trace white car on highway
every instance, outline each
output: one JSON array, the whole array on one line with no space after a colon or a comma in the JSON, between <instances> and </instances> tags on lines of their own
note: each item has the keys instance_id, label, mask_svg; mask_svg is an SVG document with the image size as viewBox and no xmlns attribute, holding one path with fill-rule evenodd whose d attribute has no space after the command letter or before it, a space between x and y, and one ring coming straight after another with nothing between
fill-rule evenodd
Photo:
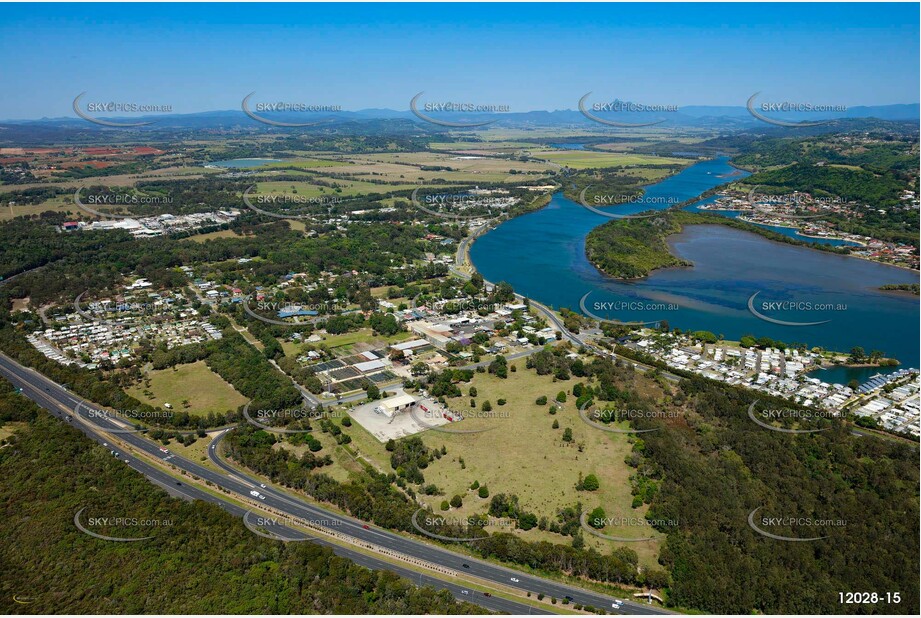
<instances>
[{"instance_id":1,"label":"white car on highway","mask_svg":"<svg viewBox=\"0 0 921 618\"><path fill-rule=\"evenodd\" d=\"M513 582L518 583L519 583L520 580L517 578L513 577L509 579Z\"/></svg>"}]
</instances>

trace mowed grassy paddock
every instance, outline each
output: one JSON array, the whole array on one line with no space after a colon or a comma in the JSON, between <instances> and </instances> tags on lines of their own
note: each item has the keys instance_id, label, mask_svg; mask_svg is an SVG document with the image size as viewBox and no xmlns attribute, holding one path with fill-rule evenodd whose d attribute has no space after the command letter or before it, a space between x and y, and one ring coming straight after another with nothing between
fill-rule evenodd
<instances>
[{"instance_id":1,"label":"mowed grassy paddock","mask_svg":"<svg viewBox=\"0 0 921 618\"><path fill-rule=\"evenodd\" d=\"M228 410L235 410L241 405L247 403L248 399L238 392L218 375L210 370L203 360L192 363L179 365L174 368L150 371L147 375L150 382L149 390L143 382L125 390L143 403L162 408L165 403L170 403L175 411L185 411L192 415L205 415L211 412L222 413ZM144 393L145 389L151 391L155 397L149 399ZM188 400L191 406L186 409L182 404L183 400Z\"/></svg>"},{"instance_id":2,"label":"mowed grassy paddock","mask_svg":"<svg viewBox=\"0 0 921 618\"><path fill-rule=\"evenodd\" d=\"M418 434L430 449L447 448L447 455L429 465L423 472L426 484L434 483L444 495L419 497L435 511L457 518L487 513L491 497L499 493L516 494L523 509L554 521L559 509L581 502L587 512L602 505L608 517L643 517L648 507L633 509L629 476L634 471L623 461L633 448L629 434L616 434L593 429L580 420L570 389L582 380L554 381L553 376L539 376L520 360L509 363L518 369L506 379L478 373L470 383L460 384L464 397L448 399L450 408L465 411L471 410L468 389L473 386L477 388L476 410L488 399L496 415L492 418L469 418L446 428L462 430L493 428L489 431L473 434L452 434L431 430ZM628 529L609 527L602 532L615 536L634 538L656 537L656 541L633 542L624 544L636 551L643 565L655 567L662 535L645 526L634 526ZM352 446L385 470L390 471L389 452L357 423L345 430L353 437ZM528 540L570 544L572 538L534 529L527 531L493 528L493 532L512 532ZM583 475L596 474L601 487L595 493L575 490L580 471ZM586 546L607 554L620 544L585 534ZM440 508L441 503L456 494L463 496L463 506L444 513ZM549 414L550 404L561 389L567 393L567 401L555 415ZM470 486L475 480L489 488L490 496L482 500ZM572 428L574 440L570 443L562 442L563 431ZM548 397L548 405L539 406L534 402L541 394ZM551 429L554 419L559 420L560 429ZM507 399L504 407L497 404L499 398Z\"/></svg>"}]
</instances>

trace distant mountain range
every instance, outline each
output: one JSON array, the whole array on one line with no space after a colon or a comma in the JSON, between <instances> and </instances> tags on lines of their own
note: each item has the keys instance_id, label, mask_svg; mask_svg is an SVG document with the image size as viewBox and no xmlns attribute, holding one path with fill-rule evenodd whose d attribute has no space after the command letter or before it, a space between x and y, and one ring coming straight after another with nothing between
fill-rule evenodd
<instances>
[{"instance_id":1,"label":"distant mountain range","mask_svg":"<svg viewBox=\"0 0 921 618\"><path fill-rule=\"evenodd\" d=\"M628 124L662 121L659 126L741 129L766 124L752 116L745 106L696 106L681 107L672 112L590 112L603 119ZM181 114L154 114L128 117L93 114L94 118L123 123L149 122L154 123L137 129L230 129L271 127L251 118L241 110L224 110ZM536 110L525 112L491 113L425 113L428 117L447 122L471 124L489 122L505 126L567 126L600 127L605 126L588 118L578 110L564 110L544 111ZM764 112L764 116L788 122L801 122L866 118L896 121L921 120L921 107L918 103L872 106L861 106L850 108L845 112L785 113ZM389 109L364 109L355 111L325 112L262 112L257 115L275 122L288 123L304 123L321 122L319 126L378 120L406 120L423 123L411 110L402 111ZM0 125L39 125L76 128L92 128L95 124L74 116L31 120L12 120L0 121Z\"/></svg>"}]
</instances>

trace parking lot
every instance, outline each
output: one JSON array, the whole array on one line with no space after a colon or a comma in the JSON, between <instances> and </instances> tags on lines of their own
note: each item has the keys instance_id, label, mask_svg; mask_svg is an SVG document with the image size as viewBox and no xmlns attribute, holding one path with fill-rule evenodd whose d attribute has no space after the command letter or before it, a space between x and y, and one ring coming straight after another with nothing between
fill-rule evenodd
<instances>
[{"instance_id":1,"label":"parking lot","mask_svg":"<svg viewBox=\"0 0 921 618\"><path fill-rule=\"evenodd\" d=\"M434 418L430 415L423 416L417 411L416 415L422 422L417 422L410 411L402 411L389 418L383 413L375 412L375 408L381 404L378 400L360 405L350 411L351 417L380 441L384 443L391 439L397 439L413 435L432 427L448 424L449 420L442 418ZM435 404L430 400L422 400L420 403L431 408ZM397 395L405 394L402 389L394 389Z\"/></svg>"}]
</instances>

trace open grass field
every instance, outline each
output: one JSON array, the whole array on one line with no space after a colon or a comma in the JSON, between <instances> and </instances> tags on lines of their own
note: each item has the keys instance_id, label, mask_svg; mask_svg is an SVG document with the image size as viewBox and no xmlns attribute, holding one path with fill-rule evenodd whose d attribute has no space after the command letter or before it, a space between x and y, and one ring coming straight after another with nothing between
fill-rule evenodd
<instances>
[{"instance_id":1,"label":"open grass field","mask_svg":"<svg viewBox=\"0 0 921 618\"><path fill-rule=\"evenodd\" d=\"M393 191L410 190L418 185L408 182L382 185L369 182L331 178L322 178L322 180L339 186L340 190L313 184L307 181L302 182L280 181L265 181L256 183L257 188L253 195L281 195L290 194L305 198L344 198L377 193L381 194Z\"/></svg>"},{"instance_id":2,"label":"open grass field","mask_svg":"<svg viewBox=\"0 0 921 618\"><path fill-rule=\"evenodd\" d=\"M221 472L220 468L210 462L207 453L213 435L210 434L203 438L199 438L189 446L185 446L180 442L174 440L170 442L168 447L171 452L197 463L214 471Z\"/></svg>"},{"instance_id":3,"label":"open grass field","mask_svg":"<svg viewBox=\"0 0 921 618\"><path fill-rule=\"evenodd\" d=\"M111 187L120 187L135 186L139 179L180 179L185 180L198 179L212 175L220 171L199 167L187 167L186 166L151 170L138 174L120 174L97 177L91 177L75 179L67 178L54 183L55 188L75 189L79 187L88 187L101 184ZM5 185L3 189L20 191L35 188L48 188L48 182L34 182L14 185Z\"/></svg>"},{"instance_id":4,"label":"open grass field","mask_svg":"<svg viewBox=\"0 0 921 618\"><path fill-rule=\"evenodd\" d=\"M285 159L278 163L271 163L261 167L260 169L267 169L280 168L297 167L310 170L332 167L348 166L350 162L341 160L320 159L306 158L300 158L296 159Z\"/></svg>"},{"instance_id":5,"label":"open grass field","mask_svg":"<svg viewBox=\"0 0 921 618\"><path fill-rule=\"evenodd\" d=\"M142 402L155 407L163 407L164 403L170 403L176 411L185 410L191 414L202 415L212 412L223 412L229 409L234 410L248 401L246 397L239 393L229 384L208 368L203 360L188 364L179 365L174 368L150 371L147 376L150 383L149 388L143 383L127 389L128 393ZM190 405L187 409L182 404L186 399ZM149 392L153 396L148 396L145 391Z\"/></svg>"},{"instance_id":6,"label":"open grass field","mask_svg":"<svg viewBox=\"0 0 921 618\"><path fill-rule=\"evenodd\" d=\"M363 328L358 330L337 335L323 335L324 339L321 343L338 355L350 354L352 347L358 344L365 344L373 347L377 347L400 342L414 337L411 332L400 332L392 336L384 336L376 335L371 328Z\"/></svg>"},{"instance_id":7,"label":"open grass field","mask_svg":"<svg viewBox=\"0 0 921 618\"><path fill-rule=\"evenodd\" d=\"M290 228L294 230L302 232L306 231L306 222L298 220L288 219L287 222Z\"/></svg>"},{"instance_id":8,"label":"open grass field","mask_svg":"<svg viewBox=\"0 0 921 618\"><path fill-rule=\"evenodd\" d=\"M15 217L40 215L42 213L50 211L58 213L64 213L75 217L79 214L87 215L75 206L71 194L65 194L45 201L39 204L5 205L0 208L0 221L5 221L13 219ZM15 185L15 189L19 190L22 185Z\"/></svg>"},{"instance_id":9,"label":"open grass field","mask_svg":"<svg viewBox=\"0 0 921 618\"><path fill-rule=\"evenodd\" d=\"M544 159L576 169L635 166L654 165L689 165L691 161L684 159L646 155L614 153L606 153L590 151L547 149L536 149L531 151L532 156Z\"/></svg>"},{"instance_id":10,"label":"open grass field","mask_svg":"<svg viewBox=\"0 0 921 618\"><path fill-rule=\"evenodd\" d=\"M647 507L633 509L629 476L633 470L623 462L633 446L629 434L616 434L592 429L580 419L570 390L577 380L557 381L524 368L524 361L514 361L519 370L504 380L488 374L476 374L471 383L462 385L463 397L448 400L450 409L470 411L469 386L477 387L477 411L486 399L492 403L493 418L469 418L447 429L494 429L476 434L453 434L432 430L419 434L426 446L436 448L446 447L448 454L424 469L426 483L434 483L445 495L420 497L439 514L441 501L457 494L463 496L463 507L449 511L451 517L463 517L487 512L490 498L482 499L468 487L475 481L488 487L491 497L499 493L518 494L523 509L553 520L558 509L581 502L586 511L602 505L608 517L642 517ZM384 446L355 422L348 432L353 438L352 445L365 457L389 471L389 455ZM603 533L630 538L663 537L646 526L618 527L610 526ZM643 564L654 566L658 552L658 540L626 544L637 552ZM534 529L530 531L513 531L529 541L544 540L567 545L572 538ZM554 416L549 414L550 405L538 406L534 401L543 394L552 402L560 390L566 391L568 400ZM575 489L580 472L584 475L595 474L601 483L598 491L580 492ZM585 533L585 544L607 554L616 542L595 537ZM574 440L570 444L561 440L566 427L572 429ZM559 420L560 428L552 429L554 419ZM500 398L508 400L504 407L497 404Z\"/></svg>"},{"instance_id":11,"label":"open grass field","mask_svg":"<svg viewBox=\"0 0 921 618\"><path fill-rule=\"evenodd\" d=\"M225 238L239 238L242 236L231 230L219 230L217 231L189 236L179 240L184 241L189 241L198 243L202 243L212 239Z\"/></svg>"},{"instance_id":12,"label":"open grass field","mask_svg":"<svg viewBox=\"0 0 921 618\"><path fill-rule=\"evenodd\" d=\"M392 153L357 156L352 158L355 164L347 169L350 174L368 174L389 181L404 179L416 182L425 182L438 178L452 182L489 182L502 183L521 182L522 175L510 171L548 173L552 166L538 162L511 161L492 157L496 152L480 152L484 156L472 155L468 158L464 155L448 153L427 152L409 153ZM423 170L422 166L446 167L450 170Z\"/></svg>"},{"instance_id":13,"label":"open grass field","mask_svg":"<svg viewBox=\"0 0 921 618\"><path fill-rule=\"evenodd\" d=\"M472 150L493 151L502 151L506 152L531 148L535 147L533 143L517 141L456 141L454 142L432 143L428 146L433 150L460 151Z\"/></svg>"},{"instance_id":14,"label":"open grass field","mask_svg":"<svg viewBox=\"0 0 921 618\"><path fill-rule=\"evenodd\" d=\"M295 342L279 339L279 342L286 356L291 356L295 357L299 355L300 351L304 344L303 342Z\"/></svg>"},{"instance_id":15,"label":"open grass field","mask_svg":"<svg viewBox=\"0 0 921 618\"><path fill-rule=\"evenodd\" d=\"M27 427L29 423L23 422L8 422L0 425L0 441L7 439L20 429Z\"/></svg>"}]
</instances>

